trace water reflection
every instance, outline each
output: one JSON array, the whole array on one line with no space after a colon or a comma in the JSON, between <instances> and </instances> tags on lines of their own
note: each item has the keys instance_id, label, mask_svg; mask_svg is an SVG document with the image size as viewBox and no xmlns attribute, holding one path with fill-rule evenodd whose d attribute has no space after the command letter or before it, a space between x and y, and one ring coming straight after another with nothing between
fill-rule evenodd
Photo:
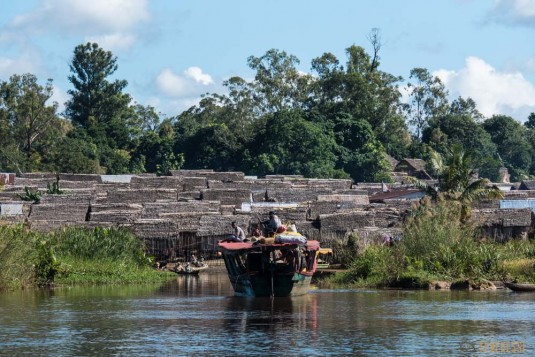
<instances>
[{"instance_id":1,"label":"water reflection","mask_svg":"<svg viewBox=\"0 0 535 357\"><path fill-rule=\"evenodd\" d=\"M207 295L229 296L234 294L227 277L226 274L207 274L203 273L198 275L177 275L176 280L172 280L164 284L159 288L159 292L163 295L178 296L184 297L188 296Z\"/></svg>"},{"instance_id":2,"label":"water reflection","mask_svg":"<svg viewBox=\"0 0 535 357\"><path fill-rule=\"evenodd\" d=\"M535 294L517 294L504 291L495 292L397 291L357 290L353 291L315 290L308 295L290 298L253 298L235 297L226 274L181 275L166 284L116 287L83 287L36 291L25 291L0 294L0 355L46 355L63 356L126 355L273 355L319 356L358 355L456 355L470 352L473 346L479 347L481 343L522 341L525 345L526 354L533 353L535 321Z\"/></svg>"},{"instance_id":3,"label":"water reflection","mask_svg":"<svg viewBox=\"0 0 535 357\"><path fill-rule=\"evenodd\" d=\"M235 316L235 319L228 319L225 324L229 333L243 333L251 330L268 331L281 330L297 328L313 329L317 328L317 302L315 294L306 296L293 297L270 299L272 298L255 298L233 297L227 299L226 309L229 314Z\"/></svg>"}]
</instances>

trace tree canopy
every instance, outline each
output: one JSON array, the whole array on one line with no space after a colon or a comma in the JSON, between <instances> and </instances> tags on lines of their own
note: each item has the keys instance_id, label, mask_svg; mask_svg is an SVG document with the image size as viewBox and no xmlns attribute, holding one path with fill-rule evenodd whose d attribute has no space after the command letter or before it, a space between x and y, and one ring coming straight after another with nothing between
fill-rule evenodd
<instances>
[{"instance_id":1,"label":"tree canopy","mask_svg":"<svg viewBox=\"0 0 535 357\"><path fill-rule=\"evenodd\" d=\"M80 44L74 48L68 78L72 85L64 114L58 116L56 103L52 103L52 79L41 84L33 74L14 75L8 81L0 81L0 170L33 171L42 170L91 173L133 173L154 172L161 175L182 167L191 169L240 170L252 175L282 174L300 174L310 177L350 177L356 181L389 181L391 169L385 157L432 159L433 152L446 156L456 146L473 153L471 162L483 177L496 181L500 167L507 167L515 181L535 175L535 113L531 114L524 124L502 114L484 118L471 98L458 98L449 102L445 85L425 68L417 67L411 70L406 81L400 76L383 71L381 61L381 38L378 30L372 30L369 36L372 52L367 52L363 46L353 45L345 49L345 58L340 59L328 51L311 60L309 73L301 69L298 57L278 49L269 49L263 54L249 56L245 61L255 75L249 80L236 76L223 81L223 93L208 93L189 109L170 117L157 113L155 108L134 102L127 91L128 81L113 78L119 66L118 58L95 43Z\"/></svg>"}]
</instances>

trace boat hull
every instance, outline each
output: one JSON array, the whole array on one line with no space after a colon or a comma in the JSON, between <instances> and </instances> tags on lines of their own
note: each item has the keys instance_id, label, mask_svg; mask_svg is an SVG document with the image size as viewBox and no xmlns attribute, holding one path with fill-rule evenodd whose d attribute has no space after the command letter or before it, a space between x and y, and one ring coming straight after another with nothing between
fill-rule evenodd
<instances>
[{"instance_id":1,"label":"boat hull","mask_svg":"<svg viewBox=\"0 0 535 357\"><path fill-rule=\"evenodd\" d=\"M220 243L219 246L222 252L229 278L236 296L261 297L285 297L303 295L309 291L313 274L316 268L316 253L320 246L315 240L305 244L275 244L255 245L243 243Z\"/></svg>"},{"instance_id":2,"label":"boat hull","mask_svg":"<svg viewBox=\"0 0 535 357\"><path fill-rule=\"evenodd\" d=\"M535 292L535 284L529 284L513 283L509 283L507 282L503 284L508 288L514 291L521 292Z\"/></svg>"},{"instance_id":3,"label":"boat hull","mask_svg":"<svg viewBox=\"0 0 535 357\"><path fill-rule=\"evenodd\" d=\"M277 275L273 277L273 283L270 275L253 275L229 276L231 282L236 296L259 297L269 297L267 296L282 297L297 296L307 294L310 289L310 286L312 277L296 273L289 275Z\"/></svg>"}]
</instances>

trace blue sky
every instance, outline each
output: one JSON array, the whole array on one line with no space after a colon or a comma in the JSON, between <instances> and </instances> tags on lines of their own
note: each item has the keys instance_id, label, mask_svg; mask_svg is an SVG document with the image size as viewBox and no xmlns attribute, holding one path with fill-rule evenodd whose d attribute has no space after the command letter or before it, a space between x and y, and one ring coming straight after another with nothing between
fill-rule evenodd
<instances>
[{"instance_id":1,"label":"blue sky","mask_svg":"<svg viewBox=\"0 0 535 357\"><path fill-rule=\"evenodd\" d=\"M262 56L269 49L276 48L299 57L301 71L308 73L312 59L328 52L335 54L342 63L346 60L344 49L354 44L372 50L367 37L373 28L380 29L383 46L380 53L382 71L408 78L411 68L423 67L443 79L452 99L460 96L473 98L484 115L506 114L524 122L535 106L535 0L334 0L328 1L306 0L86 0L0 0L0 80L8 80L12 74L34 73L44 85L47 78L53 78L55 86L55 100L62 104L67 100L69 66L75 46L90 41L117 55L119 68L115 77L129 81L126 90L140 104L153 106L166 115L173 116L197 103L201 94L208 92L223 92L222 81L236 75L250 80L254 74L247 66L247 56Z\"/></svg>"}]
</instances>

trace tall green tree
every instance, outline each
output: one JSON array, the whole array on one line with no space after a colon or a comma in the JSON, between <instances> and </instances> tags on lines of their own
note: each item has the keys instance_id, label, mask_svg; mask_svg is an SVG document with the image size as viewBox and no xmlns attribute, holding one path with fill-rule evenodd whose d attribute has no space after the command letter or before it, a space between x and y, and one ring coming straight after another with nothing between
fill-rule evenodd
<instances>
[{"instance_id":1,"label":"tall green tree","mask_svg":"<svg viewBox=\"0 0 535 357\"><path fill-rule=\"evenodd\" d=\"M347 114L341 114L336 118L335 123L334 130L336 141L339 145L338 166L346 172L357 182L375 182L389 180L389 165L386 159L384 148L377 139L370 124L365 120L356 120Z\"/></svg>"},{"instance_id":2,"label":"tall green tree","mask_svg":"<svg viewBox=\"0 0 535 357\"><path fill-rule=\"evenodd\" d=\"M415 134L416 138L420 139L424 129L428 126L430 120L434 117L445 114L448 109L447 92L445 87L438 77L433 77L426 68L415 68L411 70L409 78L410 81L407 85L409 93L409 102L405 108L409 118L409 122L415 129Z\"/></svg>"},{"instance_id":3,"label":"tall green tree","mask_svg":"<svg viewBox=\"0 0 535 357\"><path fill-rule=\"evenodd\" d=\"M60 120L56 114L58 103L49 103L53 93L52 80L48 80L44 86L40 85L36 76L31 74L12 75L9 81L0 82L0 132L3 144L0 151L12 151L2 155L5 160L9 160L16 167L25 171L40 169L39 165L46 150L51 143L46 137L51 137L60 125Z\"/></svg>"},{"instance_id":4,"label":"tall green tree","mask_svg":"<svg viewBox=\"0 0 535 357\"><path fill-rule=\"evenodd\" d=\"M524 127L525 126L530 129L535 129L535 113L532 112L528 117L528 120L524 123Z\"/></svg>"},{"instance_id":5,"label":"tall green tree","mask_svg":"<svg viewBox=\"0 0 535 357\"><path fill-rule=\"evenodd\" d=\"M459 97L451 102L449 110L449 114L456 115L463 115L470 116L474 121L478 123L485 118L484 117L483 114L478 111L477 106L474 100L470 97L466 98Z\"/></svg>"},{"instance_id":6,"label":"tall green tree","mask_svg":"<svg viewBox=\"0 0 535 357\"><path fill-rule=\"evenodd\" d=\"M447 114L439 115L430 119L427 127L423 130L422 141L438 152L444 155L455 145L460 145L468 151L472 152L472 163L474 167L478 168L481 176L495 181L498 177L498 173L499 169L502 165L498 155L497 148L493 142L491 137L478 122L483 117L477 110L474 100L459 98L452 102Z\"/></svg>"},{"instance_id":7,"label":"tall green tree","mask_svg":"<svg viewBox=\"0 0 535 357\"><path fill-rule=\"evenodd\" d=\"M160 123L156 125L151 129L145 131L140 139L140 144L135 153L132 161L134 165L131 170L133 172L143 172L142 170L155 173L159 175L167 175L170 170L175 170L181 168L184 163L184 155L174 150L177 141L175 129L171 118L166 118Z\"/></svg>"},{"instance_id":8,"label":"tall green tree","mask_svg":"<svg viewBox=\"0 0 535 357\"><path fill-rule=\"evenodd\" d=\"M260 109L266 113L270 113L286 110L302 108L308 98L310 84L313 79L311 75L300 73L296 66L300 63L298 58L285 52L275 49L271 49L263 55L259 57L251 56L247 60L249 67L255 71L255 79L252 88Z\"/></svg>"},{"instance_id":9,"label":"tall green tree","mask_svg":"<svg viewBox=\"0 0 535 357\"><path fill-rule=\"evenodd\" d=\"M187 138L179 144L175 151L183 153L185 160L184 167L189 169L200 168L209 168L218 171L227 171L236 169L240 166L242 147L233 132L231 132L225 124L214 124L202 128L193 135Z\"/></svg>"},{"instance_id":10,"label":"tall green tree","mask_svg":"<svg viewBox=\"0 0 535 357\"><path fill-rule=\"evenodd\" d=\"M130 131L132 127L129 122L135 115L133 109L130 105L131 99L129 95L122 92L127 84L126 80L109 81L109 77L117 70L117 58L110 52L99 47L97 43L87 43L76 46L70 67L71 74L68 78L75 88L68 91L71 98L66 104L66 113L75 125L86 130L95 143L100 145L104 144L112 148L126 149L130 144Z\"/></svg>"},{"instance_id":11,"label":"tall green tree","mask_svg":"<svg viewBox=\"0 0 535 357\"><path fill-rule=\"evenodd\" d=\"M528 133L525 126L511 117L503 115L495 115L483 122L483 127L490 135L497 148L500 157L504 166L508 168L512 180L519 181L528 177L532 162L533 149L529 143L527 135Z\"/></svg>"},{"instance_id":12,"label":"tall green tree","mask_svg":"<svg viewBox=\"0 0 535 357\"><path fill-rule=\"evenodd\" d=\"M403 117L400 113L400 101L401 95L398 87L401 77L397 77L379 70L380 63L378 54L380 47L379 43L375 43L373 59L362 47L352 46L346 49L347 61L345 66L341 65L338 59L330 53L326 53L312 61L312 69L317 75L318 80L313 85L314 91L308 100L310 109L318 112L330 120L343 113L368 121L377 138L384 144L390 154L397 157L403 157L410 143L411 139Z\"/></svg>"},{"instance_id":13,"label":"tall green tree","mask_svg":"<svg viewBox=\"0 0 535 357\"><path fill-rule=\"evenodd\" d=\"M187 137L195 135L196 131L204 127L216 124L223 124L241 141L250 141L253 135L253 124L262 114L258 106L258 102L254 98L253 89L253 85L238 77L233 77L223 83L228 88L229 94L211 94L203 96L198 105L192 107L178 116L176 122L176 129L178 134Z\"/></svg>"},{"instance_id":14,"label":"tall green tree","mask_svg":"<svg viewBox=\"0 0 535 357\"><path fill-rule=\"evenodd\" d=\"M248 149L250 155L247 164L249 168L247 171L258 175L273 174L299 174L309 177L348 177L343 171L336 169L336 154L337 146L332 131L325 131L323 127L307 119L302 111L298 110L277 112L265 118L265 122L258 124L257 136Z\"/></svg>"},{"instance_id":15,"label":"tall green tree","mask_svg":"<svg viewBox=\"0 0 535 357\"><path fill-rule=\"evenodd\" d=\"M86 131L80 130L70 130L66 136L58 140L56 148L49 153L50 159L54 164L57 172L72 173L83 173L87 174L96 173L105 173L99 163L99 151L97 147L87 135Z\"/></svg>"}]
</instances>

